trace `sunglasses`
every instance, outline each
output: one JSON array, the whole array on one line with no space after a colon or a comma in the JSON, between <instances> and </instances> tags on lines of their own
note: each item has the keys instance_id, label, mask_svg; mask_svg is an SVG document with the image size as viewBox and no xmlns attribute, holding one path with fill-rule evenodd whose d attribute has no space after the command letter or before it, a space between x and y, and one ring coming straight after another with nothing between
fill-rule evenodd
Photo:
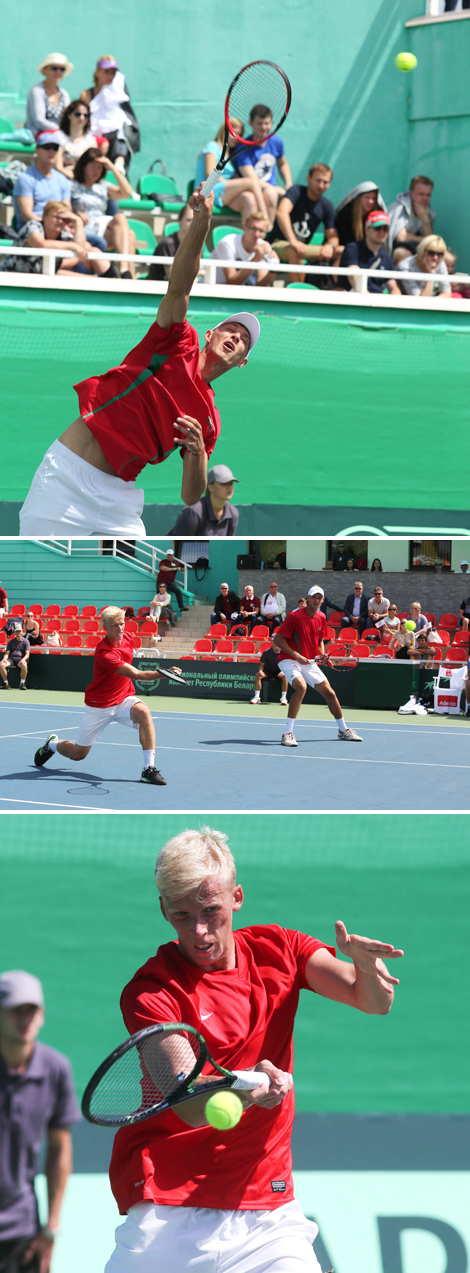
<instances>
[{"instance_id":1,"label":"sunglasses","mask_svg":"<svg viewBox=\"0 0 470 1273\"><path fill-rule=\"evenodd\" d=\"M444 256L444 252L440 252L432 250L425 250L425 255L436 258L437 259L442 259Z\"/></svg>"},{"instance_id":2,"label":"sunglasses","mask_svg":"<svg viewBox=\"0 0 470 1273\"><path fill-rule=\"evenodd\" d=\"M90 117L88 113L80 111L75 111L74 110L73 115L75 118L84 119L88 120Z\"/></svg>"},{"instance_id":3,"label":"sunglasses","mask_svg":"<svg viewBox=\"0 0 470 1273\"><path fill-rule=\"evenodd\" d=\"M49 69L56 72L60 72L64 73L65 72L65 68L64 66L54 65L51 64Z\"/></svg>"},{"instance_id":4,"label":"sunglasses","mask_svg":"<svg viewBox=\"0 0 470 1273\"><path fill-rule=\"evenodd\" d=\"M59 146L58 144L53 144L52 143L48 144L39 146L39 148L51 151L58 151L60 147Z\"/></svg>"}]
</instances>

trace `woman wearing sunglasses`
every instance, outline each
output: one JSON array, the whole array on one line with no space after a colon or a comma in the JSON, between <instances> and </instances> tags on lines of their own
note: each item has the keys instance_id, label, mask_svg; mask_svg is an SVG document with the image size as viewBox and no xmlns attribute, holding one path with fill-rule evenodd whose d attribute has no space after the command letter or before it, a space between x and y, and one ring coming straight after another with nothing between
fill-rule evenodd
<instances>
[{"instance_id":1,"label":"woman wearing sunglasses","mask_svg":"<svg viewBox=\"0 0 470 1273\"><path fill-rule=\"evenodd\" d=\"M26 127L36 136L40 131L58 127L62 114L71 101L68 93L62 86L62 79L73 71L73 65L64 54L52 53L43 59L38 68L44 78L42 82L32 87L29 93L27 101L27 110Z\"/></svg>"},{"instance_id":2,"label":"woman wearing sunglasses","mask_svg":"<svg viewBox=\"0 0 470 1273\"><path fill-rule=\"evenodd\" d=\"M447 299L451 296L451 285L448 279L448 271L445 261L446 243L439 235L427 235L420 241L416 254L405 258L398 263L397 269L405 275L401 287L407 295L426 297L443 297ZM430 275L429 281L425 281L413 279L413 273L424 273Z\"/></svg>"},{"instance_id":3,"label":"woman wearing sunglasses","mask_svg":"<svg viewBox=\"0 0 470 1273\"><path fill-rule=\"evenodd\" d=\"M85 151L91 147L97 148L102 155L106 155L109 148L109 143L104 136L97 135L91 131L89 107L79 100L74 100L65 108L60 121L60 129L67 139L66 144L60 149L55 168L73 181L74 176L74 167L77 161Z\"/></svg>"}]
</instances>

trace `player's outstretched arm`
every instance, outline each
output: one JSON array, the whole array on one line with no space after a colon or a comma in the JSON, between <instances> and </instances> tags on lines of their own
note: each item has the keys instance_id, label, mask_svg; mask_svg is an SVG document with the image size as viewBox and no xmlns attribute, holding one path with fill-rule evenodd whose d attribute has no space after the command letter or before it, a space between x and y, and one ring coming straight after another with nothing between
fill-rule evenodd
<instances>
[{"instance_id":1,"label":"player's outstretched arm","mask_svg":"<svg viewBox=\"0 0 470 1273\"><path fill-rule=\"evenodd\" d=\"M207 199L201 199L200 194L201 186L190 196L189 205L193 211L193 220L174 258L168 289L160 304L157 315L157 324L164 329L168 329L174 323L181 323L185 320L192 286L199 272L201 252L210 226L214 197L212 192Z\"/></svg>"},{"instance_id":2,"label":"player's outstretched arm","mask_svg":"<svg viewBox=\"0 0 470 1273\"><path fill-rule=\"evenodd\" d=\"M160 679L164 679L157 669L140 669L131 664L123 664L119 669L115 669L117 674L135 681L147 681L151 682ZM181 675L181 668L173 666L167 670Z\"/></svg>"},{"instance_id":3,"label":"player's outstretched arm","mask_svg":"<svg viewBox=\"0 0 470 1273\"><path fill-rule=\"evenodd\" d=\"M310 988L323 996L370 1014L387 1014L392 1006L394 995L393 987L400 983L388 970L383 960L402 958L404 952L390 944L354 934L349 935L343 922L338 921L335 926L338 949L352 960L352 964L336 959L324 948L317 950L308 960L305 971Z\"/></svg>"}]
</instances>

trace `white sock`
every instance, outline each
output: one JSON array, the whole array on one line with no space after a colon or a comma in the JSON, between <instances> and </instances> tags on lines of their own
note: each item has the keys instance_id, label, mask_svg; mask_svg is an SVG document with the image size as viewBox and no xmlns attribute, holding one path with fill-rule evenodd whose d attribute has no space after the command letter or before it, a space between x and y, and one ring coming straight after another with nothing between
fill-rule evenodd
<instances>
[{"instance_id":1,"label":"white sock","mask_svg":"<svg viewBox=\"0 0 470 1273\"><path fill-rule=\"evenodd\" d=\"M338 727L342 732L346 731L347 727L346 723L343 717L342 717L337 721Z\"/></svg>"},{"instance_id":2,"label":"white sock","mask_svg":"<svg viewBox=\"0 0 470 1273\"><path fill-rule=\"evenodd\" d=\"M295 718L290 718L288 717L286 721L286 725L285 734L289 733L294 732Z\"/></svg>"},{"instance_id":3,"label":"white sock","mask_svg":"<svg viewBox=\"0 0 470 1273\"><path fill-rule=\"evenodd\" d=\"M155 750L147 750L143 749L143 753L144 769L151 767L154 767L155 755Z\"/></svg>"},{"instance_id":4,"label":"white sock","mask_svg":"<svg viewBox=\"0 0 470 1273\"><path fill-rule=\"evenodd\" d=\"M25 684L25 678L22 678L20 681L21 686L22 685Z\"/></svg>"},{"instance_id":5,"label":"white sock","mask_svg":"<svg viewBox=\"0 0 470 1273\"><path fill-rule=\"evenodd\" d=\"M280 699L281 704L287 705L287 698L286 693L283 692L281 695L281 701Z\"/></svg>"},{"instance_id":6,"label":"white sock","mask_svg":"<svg viewBox=\"0 0 470 1273\"><path fill-rule=\"evenodd\" d=\"M254 696L253 697L258 700L260 699L260 691L255 690Z\"/></svg>"},{"instance_id":7,"label":"white sock","mask_svg":"<svg viewBox=\"0 0 470 1273\"><path fill-rule=\"evenodd\" d=\"M51 741L48 745L49 749L53 752L56 752L57 748L57 742Z\"/></svg>"}]
</instances>

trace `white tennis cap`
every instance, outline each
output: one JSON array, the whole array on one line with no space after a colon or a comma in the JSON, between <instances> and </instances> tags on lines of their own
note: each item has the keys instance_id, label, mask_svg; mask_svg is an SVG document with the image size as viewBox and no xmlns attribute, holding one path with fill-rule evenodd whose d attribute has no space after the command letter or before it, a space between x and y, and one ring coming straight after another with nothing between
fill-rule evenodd
<instances>
[{"instance_id":1,"label":"white tennis cap","mask_svg":"<svg viewBox=\"0 0 470 1273\"><path fill-rule=\"evenodd\" d=\"M323 589L318 585L314 585L314 586L310 588L307 595L312 596L316 594L320 594L323 596L325 595Z\"/></svg>"},{"instance_id":2,"label":"white tennis cap","mask_svg":"<svg viewBox=\"0 0 470 1273\"><path fill-rule=\"evenodd\" d=\"M249 354L259 339L260 331L260 325L258 320L253 314L246 312L239 312L234 314L228 315L220 322L215 325L214 329L221 327L227 322L236 322L246 327L250 335L250 345Z\"/></svg>"}]
</instances>

